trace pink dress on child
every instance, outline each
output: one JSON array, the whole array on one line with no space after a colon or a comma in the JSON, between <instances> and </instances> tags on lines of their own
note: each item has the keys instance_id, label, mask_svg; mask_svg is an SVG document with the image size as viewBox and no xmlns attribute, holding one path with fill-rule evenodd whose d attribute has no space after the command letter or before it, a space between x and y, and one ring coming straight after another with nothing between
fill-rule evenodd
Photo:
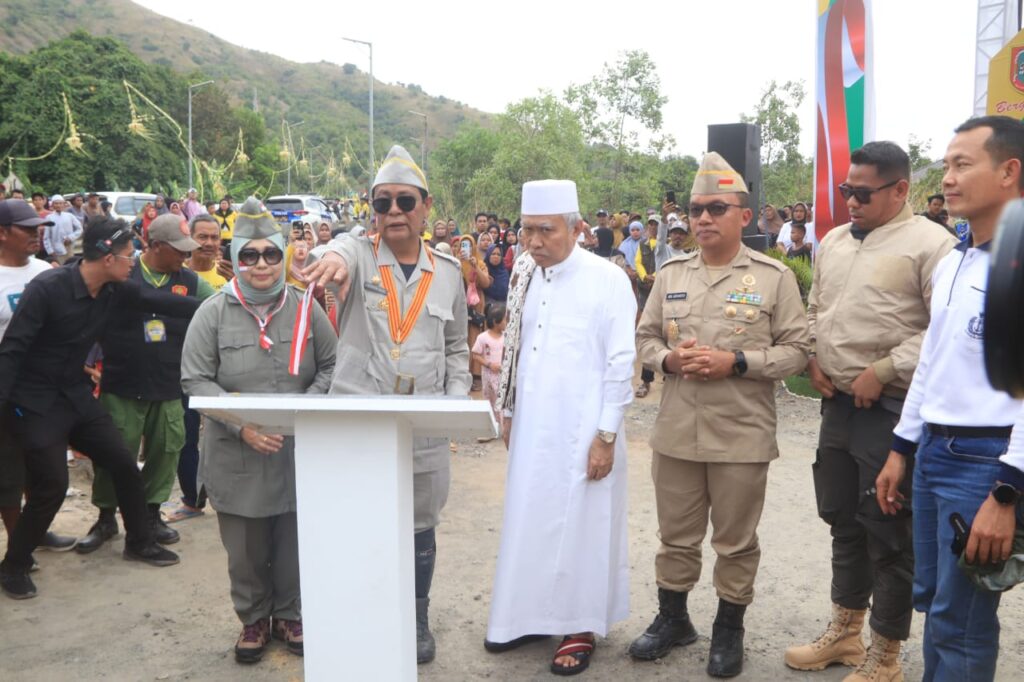
<instances>
[{"instance_id":1,"label":"pink dress on child","mask_svg":"<svg viewBox=\"0 0 1024 682\"><path fill-rule=\"evenodd\" d=\"M470 352L481 355L485 361L482 370L482 383L483 395L491 404L494 415L499 427L502 422L500 413L497 404L497 399L500 377L500 371L494 371L488 365L493 364L501 365L504 347L503 335L496 338L489 331L483 331L478 336Z\"/></svg>"}]
</instances>

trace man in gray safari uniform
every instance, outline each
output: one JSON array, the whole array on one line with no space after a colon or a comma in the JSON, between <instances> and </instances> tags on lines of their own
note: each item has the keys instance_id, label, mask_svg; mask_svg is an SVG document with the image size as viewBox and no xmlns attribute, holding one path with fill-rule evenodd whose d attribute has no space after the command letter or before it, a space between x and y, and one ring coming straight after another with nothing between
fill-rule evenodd
<instances>
[{"instance_id":1,"label":"man in gray safari uniform","mask_svg":"<svg viewBox=\"0 0 1024 682\"><path fill-rule=\"evenodd\" d=\"M331 394L411 394L468 396L470 386L467 308L460 265L456 259L430 249L419 236L433 203L424 174L403 147L394 145L378 171L371 192L378 233L369 239L352 238L331 242L322 260L309 270L309 279L323 285L332 280L342 286L339 325L341 331ZM440 512L446 502L450 485L449 442L447 438L417 438L414 443L415 577L418 663L430 662L435 657L435 643L428 624L429 593L436 556L435 531Z\"/></svg>"}]
</instances>

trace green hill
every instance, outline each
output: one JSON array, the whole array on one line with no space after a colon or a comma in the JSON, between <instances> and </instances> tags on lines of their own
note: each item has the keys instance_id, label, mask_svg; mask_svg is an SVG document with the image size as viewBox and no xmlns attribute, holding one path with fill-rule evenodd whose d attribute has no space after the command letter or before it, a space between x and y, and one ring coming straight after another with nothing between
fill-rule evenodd
<instances>
[{"instance_id":1,"label":"green hill","mask_svg":"<svg viewBox=\"0 0 1024 682\"><path fill-rule=\"evenodd\" d=\"M96 37L114 38L146 63L163 66L192 80L212 78L231 106L251 109L255 94L269 138L279 138L283 119L305 122L293 134L298 147L300 133L307 146L340 160L347 153L351 163L346 173L353 183L364 182L368 142L367 116L368 100L368 76L353 65L338 66L324 62L301 65L264 52L240 48L198 28L162 16L126 0L5 0L0 6L0 51L21 56L81 29ZM453 136L463 123L489 124L492 116L441 96L430 96L415 84L389 84L375 82L375 153L378 163L392 143L402 143L416 153L422 133L422 119L408 112L415 109L428 115L430 128L428 148L434 148L442 141ZM184 101L169 112L183 125Z\"/></svg>"}]
</instances>

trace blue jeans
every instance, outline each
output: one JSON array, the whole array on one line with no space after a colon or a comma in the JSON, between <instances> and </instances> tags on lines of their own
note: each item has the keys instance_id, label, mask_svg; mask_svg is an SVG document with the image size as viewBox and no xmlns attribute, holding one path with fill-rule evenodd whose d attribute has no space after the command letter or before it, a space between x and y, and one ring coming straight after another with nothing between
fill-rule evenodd
<instances>
[{"instance_id":1,"label":"blue jeans","mask_svg":"<svg viewBox=\"0 0 1024 682\"><path fill-rule=\"evenodd\" d=\"M926 614L923 642L924 682L959 682L992 681L995 675L1000 629L997 612L1001 594L978 590L958 568L957 558L950 549L954 534L948 518L956 511L970 524L998 476L1000 455L1007 451L1008 440L1003 438L950 438L934 436L925 430L917 454L913 482L913 525L915 564L913 595L914 609Z\"/></svg>"}]
</instances>

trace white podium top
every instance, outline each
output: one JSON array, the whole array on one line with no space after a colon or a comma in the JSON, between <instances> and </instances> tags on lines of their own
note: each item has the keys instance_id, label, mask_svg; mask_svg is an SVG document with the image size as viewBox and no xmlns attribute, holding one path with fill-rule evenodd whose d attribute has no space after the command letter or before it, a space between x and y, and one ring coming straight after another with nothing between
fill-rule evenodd
<instances>
[{"instance_id":1,"label":"white podium top","mask_svg":"<svg viewBox=\"0 0 1024 682\"><path fill-rule=\"evenodd\" d=\"M498 431L489 402L460 397L421 395L404 396L396 395L317 395L295 394L235 394L216 396L197 396L189 398L189 407L225 423L241 426L250 425L264 432L294 436L294 421L297 413L336 413L339 418L357 419L364 415L392 415L405 421L411 426L414 437L497 437Z\"/></svg>"}]
</instances>

